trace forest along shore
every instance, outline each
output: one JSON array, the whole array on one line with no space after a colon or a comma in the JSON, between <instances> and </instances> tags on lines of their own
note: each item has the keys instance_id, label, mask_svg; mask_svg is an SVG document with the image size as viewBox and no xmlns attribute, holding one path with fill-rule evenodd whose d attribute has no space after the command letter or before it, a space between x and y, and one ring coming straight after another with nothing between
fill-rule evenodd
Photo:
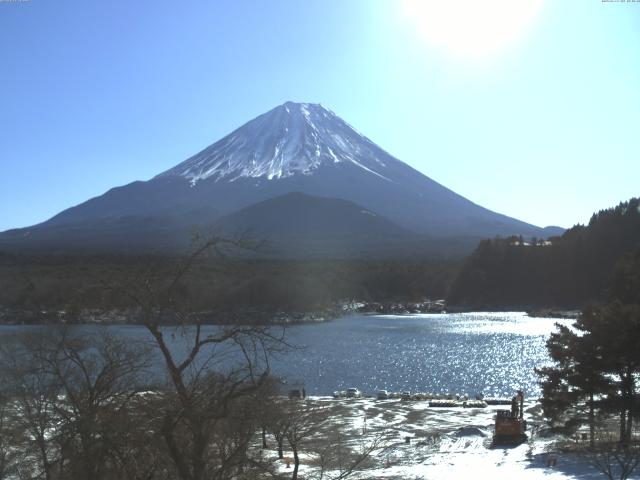
<instances>
[{"instance_id":1,"label":"forest along shore","mask_svg":"<svg viewBox=\"0 0 640 480\"><path fill-rule=\"evenodd\" d=\"M559 309L548 308L544 309L526 310L527 315L531 317L542 318L550 318L573 319L577 319L580 314L580 310Z\"/></svg>"},{"instance_id":2,"label":"forest along shore","mask_svg":"<svg viewBox=\"0 0 640 480\"><path fill-rule=\"evenodd\" d=\"M272 311L255 308L238 308L231 310L212 310L193 312L187 318L192 318L193 322L212 325L235 324L272 325L315 323L333 320L352 313L390 314L394 315L409 314L444 313L446 309L445 300L425 300L418 302L369 302L347 301L338 303L317 311ZM142 313L134 309L114 309L110 310L94 309L66 310L40 310L0 307L0 324L8 325L65 324L96 324L113 325L142 324ZM171 319L167 317L166 324L171 324Z\"/></svg>"},{"instance_id":3,"label":"forest along shore","mask_svg":"<svg viewBox=\"0 0 640 480\"><path fill-rule=\"evenodd\" d=\"M0 308L0 325L55 325L70 324L125 325L137 325L143 323L143 316L140 311L133 309L114 309L110 310L94 309L83 309L79 311L55 310L42 310L38 311L6 308ZM310 312L273 312L247 308L243 309L212 311L214 310L193 312L187 315L188 323L194 324L198 323L208 325L244 324L249 325L272 325L313 323L329 321L357 311L357 309L352 309L336 306L331 308ZM175 318L168 314L166 319L162 323L169 325L175 324Z\"/></svg>"}]
</instances>

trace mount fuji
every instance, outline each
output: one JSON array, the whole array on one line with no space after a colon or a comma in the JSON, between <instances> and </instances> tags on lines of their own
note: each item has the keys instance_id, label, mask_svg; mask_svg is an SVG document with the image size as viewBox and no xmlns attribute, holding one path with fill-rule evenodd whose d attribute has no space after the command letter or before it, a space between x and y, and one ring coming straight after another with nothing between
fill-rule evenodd
<instances>
[{"instance_id":1,"label":"mount fuji","mask_svg":"<svg viewBox=\"0 0 640 480\"><path fill-rule=\"evenodd\" d=\"M499 235L547 236L561 233L562 229L555 227L544 229L486 209L453 192L389 154L328 109L318 104L287 102L259 116L183 162L147 181L138 181L116 188L60 213L39 225L0 233L0 249L63 251L87 250L112 251L134 250L143 251L184 247L188 232L194 225L215 225L221 228L258 228L261 234L283 237L292 229L283 227L292 203L298 206L295 210L309 228L304 231L298 228L294 237L304 244L305 231L318 242L318 229L310 226L321 224L325 239L345 238L344 221L350 217L355 228L348 232L353 252L359 242L399 246L403 239L415 246L423 241L433 250L441 250L447 239L468 239L470 248L477 239ZM393 237L393 242L385 242L386 237ZM340 226L331 222L334 217Z\"/></svg>"}]
</instances>

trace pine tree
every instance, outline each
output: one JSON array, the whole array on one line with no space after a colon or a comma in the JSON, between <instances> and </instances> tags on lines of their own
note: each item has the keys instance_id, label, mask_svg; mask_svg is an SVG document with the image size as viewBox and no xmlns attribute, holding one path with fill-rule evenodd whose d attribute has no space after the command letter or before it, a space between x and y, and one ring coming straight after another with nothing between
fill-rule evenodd
<instances>
[{"instance_id":1,"label":"pine tree","mask_svg":"<svg viewBox=\"0 0 640 480\"><path fill-rule=\"evenodd\" d=\"M551 357L556 363L556 367L549 367L536 370L541 378L543 394L542 406L546 416L555 423L564 422L566 428L576 428L585 423L589 425L590 435L590 445L594 444L596 416L600 398L611 391L612 386L605 372L606 365L599 351L598 343L594 337L587 333L580 336L577 332L580 328L579 319L571 328L558 324L558 332L552 334L547 343L547 347Z\"/></svg>"},{"instance_id":2,"label":"pine tree","mask_svg":"<svg viewBox=\"0 0 640 480\"><path fill-rule=\"evenodd\" d=\"M631 439L635 415L636 379L640 372L640 285L637 280L640 270L640 254L636 253L622 259L616 268L609 290L609 303L603 306L585 308L571 328L557 324L558 331L552 334L547 343L547 348L555 366L538 370L543 391L543 406L545 413L553 422L564 421L566 426L577 426L585 422L582 412L587 412L586 421L590 426L590 439L593 446L595 421L598 412L618 414L620 419L620 441L628 443Z\"/></svg>"}]
</instances>

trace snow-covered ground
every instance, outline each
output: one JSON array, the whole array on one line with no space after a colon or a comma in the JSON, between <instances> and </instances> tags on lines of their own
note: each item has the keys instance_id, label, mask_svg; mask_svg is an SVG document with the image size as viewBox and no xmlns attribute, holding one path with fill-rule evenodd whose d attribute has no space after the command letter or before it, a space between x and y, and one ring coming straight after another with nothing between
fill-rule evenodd
<instances>
[{"instance_id":1,"label":"snow-covered ground","mask_svg":"<svg viewBox=\"0 0 640 480\"><path fill-rule=\"evenodd\" d=\"M374 400L370 398L348 399L334 399L326 397L312 397L309 403L327 408L330 419L313 438L306 441L302 447L301 478L318 478L317 453L321 439L333 438L354 451L371 442L380 434L384 434L383 448L374 453L363 470L353 474L350 478L365 479L426 479L489 478L493 480L506 479L598 479L604 477L584 460L553 450L557 438L545 436L539 406L531 401L525 403L525 416L527 420L529 440L521 445L509 447L491 447L495 410L509 407L491 406L484 408L430 408L427 401ZM292 470L286 468L285 461L278 467L282 473ZM548 466L550 457L556 457L556 466ZM275 458L275 450L264 453ZM291 457L291 452L285 452L285 457Z\"/></svg>"}]
</instances>

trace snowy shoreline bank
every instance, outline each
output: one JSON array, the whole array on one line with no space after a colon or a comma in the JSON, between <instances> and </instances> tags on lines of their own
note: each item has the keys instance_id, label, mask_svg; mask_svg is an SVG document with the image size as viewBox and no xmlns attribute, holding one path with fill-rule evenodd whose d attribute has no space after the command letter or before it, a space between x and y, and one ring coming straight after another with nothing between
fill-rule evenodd
<instances>
[{"instance_id":1,"label":"snowy shoreline bank","mask_svg":"<svg viewBox=\"0 0 640 480\"><path fill-rule=\"evenodd\" d=\"M491 447L495 411L506 407L492 406L485 408L430 408L427 401L375 400L371 398L342 399L320 396L307 398L310 405L329 409L331 422L318 431L317 437L326 436L338 428L342 434L341 442L355 451L381 435L385 436L384 447L373 454L365 468L348 478L361 479L421 479L440 480L491 475L491 479L537 479L543 477L550 480L581 478L594 479L602 478L601 474L584 460L574 455L557 452L555 442L564 438L550 434L544 427L540 405L531 400L525 402L525 417L528 423L528 441L518 446ZM313 454L313 439L310 440L300 467L301 478L313 478L319 469ZM272 440L262 455L272 458L282 473L287 473L286 460L290 454L285 451L285 460L278 460ZM556 458L555 466L549 466L549 458Z\"/></svg>"}]
</instances>

